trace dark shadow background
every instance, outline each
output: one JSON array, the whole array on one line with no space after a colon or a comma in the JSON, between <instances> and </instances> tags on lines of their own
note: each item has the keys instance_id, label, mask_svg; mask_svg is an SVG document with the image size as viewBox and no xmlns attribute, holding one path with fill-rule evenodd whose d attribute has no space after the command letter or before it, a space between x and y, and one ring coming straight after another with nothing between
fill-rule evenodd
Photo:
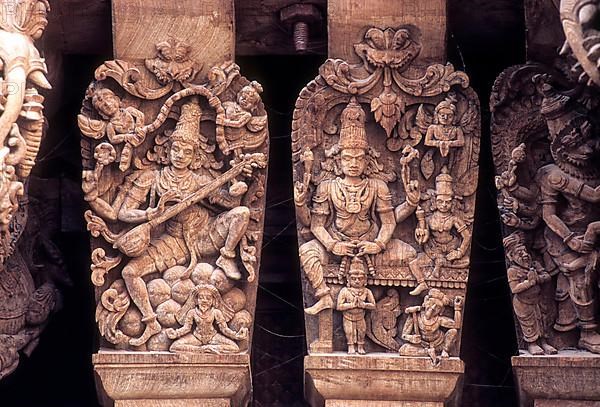
<instances>
[{"instance_id":1,"label":"dark shadow background","mask_svg":"<svg viewBox=\"0 0 600 407\"><path fill-rule=\"evenodd\" d=\"M465 312L461 356L466 364L462 402L463 407L517 407L517 394L509 361L517 349L497 213L489 132L489 96L495 77L505 68L525 61L525 32L522 0L449 0L449 61L470 76L472 86L480 97L482 109L481 167L472 250L472 264ZM60 179L60 227L53 239L62 249L72 285L64 288L64 307L52 318L31 358L23 357L17 371L0 383L0 405L4 407L97 406L91 358L97 346L92 286L89 281L89 243L83 220L83 199L79 187L80 175L79 134L75 120L84 93L96 67L111 55L84 56L68 55L64 59L65 84L58 113L49 119L51 127L39 155L39 163L34 171L38 176ZM326 56L310 54L302 56L246 56L236 58L245 77L261 82L265 90L263 98L269 114L271 146L265 231L252 358L254 407L303 406L303 357L306 353L294 211L292 197L290 126L295 99L302 87L317 75L318 68Z\"/></svg>"}]
</instances>

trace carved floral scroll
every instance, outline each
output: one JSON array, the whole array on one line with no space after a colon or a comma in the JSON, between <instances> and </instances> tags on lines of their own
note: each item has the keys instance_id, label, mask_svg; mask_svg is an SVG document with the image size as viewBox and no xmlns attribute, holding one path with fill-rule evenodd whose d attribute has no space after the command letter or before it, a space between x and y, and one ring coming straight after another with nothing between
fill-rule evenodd
<instances>
[{"instance_id":1,"label":"carved floral scroll","mask_svg":"<svg viewBox=\"0 0 600 407\"><path fill-rule=\"evenodd\" d=\"M260 98L261 86L242 77L236 64L230 61L210 68L189 58L190 46L173 39L156 44L156 56L136 64L121 60L107 61L96 70L94 82L88 88L78 120L82 132L83 188L90 209L84 214L92 237L91 279L96 288L96 319L104 348L181 353L209 353L218 354L247 353L252 330L263 221L268 143L267 117Z\"/></svg>"},{"instance_id":2,"label":"carved floral scroll","mask_svg":"<svg viewBox=\"0 0 600 407\"><path fill-rule=\"evenodd\" d=\"M406 356L428 357L436 365L441 358L458 355L467 278L478 168L480 126L478 101L464 73L455 71L452 65L435 64L423 67L414 62L422 49L415 26L397 28L369 28L354 49L361 63L353 64L340 59L328 59L321 67L318 76L303 89L296 103L292 128L296 210L298 225L309 353L338 352L358 353L391 352Z\"/></svg>"}]
</instances>

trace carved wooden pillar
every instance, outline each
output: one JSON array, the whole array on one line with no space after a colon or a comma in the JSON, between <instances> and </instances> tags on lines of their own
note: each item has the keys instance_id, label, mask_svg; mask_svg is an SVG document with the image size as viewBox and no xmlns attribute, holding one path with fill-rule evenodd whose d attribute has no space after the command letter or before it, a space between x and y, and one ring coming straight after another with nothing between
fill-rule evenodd
<instances>
[{"instance_id":1,"label":"carved wooden pillar","mask_svg":"<svg viewBox=\"0 0 600 407\"><path fill-rule=\"evenodd\" d=\"M320 68L318 77L303 89L296 103L292 128L295 192L309 354L305 359L305 395L313 406L442 406L450 399L463 372L463 362L458 358L478 171L480 126L478 98L469 86L467 76L446 63L446 0L410 1L365 1L335 0L329 2L329 58Z\"/></svg>"},{"instance_id":2,"label":"carved wooden pillar","mask_svg":"<svg viewBox=\"0 0 600 407\"><path fill-rule=\"evenodd\" d=\"M522 406L551 407L565 406L582 407L596 405L600 399L600 336L598 332L598 249L597 228L600 218L597 207L600 199L600 170L598 164L600 153L598 118L599 95L596 81L598 74L595 49L596 38L591 35L591 24L597 24L598 1L552 1L531 1L526 4L528 31L528 58L534 62L508 68L497 78L491 98L492 122L491 127L499 210L503 223L508 280L513 296L513 305L519 344L519 355L511 359L518 383ZM556 51L565 39L561 32L560 18L565 29L566 44L560 57ZM571 68L572 60L578 60L579 64Z\"/></svg>"},{"instance_id":3,"label":"carved wooden pillar","mask_svg":"<svg viewBox=\"0 0 600 407\"><path fill-rule=\"evenodd\" d=\"M100 351L92 357L100 386L117 406L214 406L247 405L251 392L249 360L262 238L268 145L267 116L260 97L262 86L243 77L234 61L233 1L220 0L208 1L185 0L176 2L116 0L112 2L115 60L106 62L95 71L95 79L87 91L78 120L82 133L83 189L90 208L85 215L92 238L91 280L96 287L96 318L101 336Z\"/></svg>"},{"instance_id":4,"label":"carved wooden pillar","mask_svg":"<svg viewBox=\"0 0 600 407\"><path fill-rule=\"evenodd\" d=\"M50 6L47 0L25 0L17 2L10 0L1 0L0 5L0 88L2 111L0 115L0 379L13 372L18 366L20 353L30 355L36 347L41 333L57 304L58 294L55 280L59 280L60 269L58 253L48 254L56 248L41 235L47 230L40 226L42 216L37 201L29 196L29 178L37 156L44 133L44 93L52 88L47 79L47 67L34 42L40 39L48 23L47 16ZM37 246L43 240L44 247Z\"/></svg>"}]
</instances>

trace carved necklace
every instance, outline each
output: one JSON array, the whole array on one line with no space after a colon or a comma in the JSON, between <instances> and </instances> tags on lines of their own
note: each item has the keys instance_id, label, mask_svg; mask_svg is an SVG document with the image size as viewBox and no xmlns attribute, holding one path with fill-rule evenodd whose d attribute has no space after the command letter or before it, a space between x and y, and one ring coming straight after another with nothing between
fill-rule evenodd
<instances>
[{"instance_id":1,"label":"carved necklace","mask_svg":"<svg viewBox=\"0 0 600 407\"><path fill-rule=\"evenodd\" d=\"M158 189L161 194L167 191L172 190L178 191L186 195L192 194L196 188L194 173L190 170L180 175L176 174L171 167L165 167L160 173L158 177Z\"/></svg>"},{"instance_id":2,"label":"carved necklace","mask_svg":"<svg viewBox=\"0 0 600 407\"><path fill-rule=\"evenodd\" d=\"M366 199L369 193L368 183L368 179L364 179L358 184L354 185L345 183L341 178L337 178L337 183L342 194L345 209L350 213L355 214L360 213L362 208L362 204Z\"/></svg>"}]
</instances>

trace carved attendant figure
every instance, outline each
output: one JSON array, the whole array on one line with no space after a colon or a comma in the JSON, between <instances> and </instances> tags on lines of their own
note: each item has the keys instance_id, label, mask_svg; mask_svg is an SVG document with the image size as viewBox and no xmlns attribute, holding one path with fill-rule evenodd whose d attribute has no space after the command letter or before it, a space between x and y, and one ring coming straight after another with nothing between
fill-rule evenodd
<instances>
[{"instance_id":1,"label":"carved attendant figure","mask_svg":"<svg viewBox=\"0 0 600 407\"><path fill-rule=\"evenodd\" d=\"M443 359L449 357L449 353L456 341L459 329L462 323L462 312L463 298L459 296L455 297L454 302L438 289L431 289L424 299L422 306L408 307L405 312L410 316L405 323L402 333L402 339L408 342L400 348L399 353L404 356L429 356L435 365L439 362L438 352ZM445 306L454 305L454 319L449 318L442 315ZM448 329L445 333L442 328Z\"/></svg>"},{"instance_id":2,"label":"carved attendant figure","mask_svg":"<svg viewBox=\"0 0 600 407\"><path fill-rule=\"evenodd\" d=\"M528 344L528 350L532 355L551 354L556 354L557 350L546 342L546 329L544 322L544 305L541 295L541 285L551 280L551 276L543 270L540 264L533 261L524 243L525 238L523 232L517 231L504 239L504 245L509 263L509 267L507 271L510 288L513 295L513 307L523 333L523 338Z\"/></svg>"},{"instance_id":3,"label":"carved attendant figure","mask_svg":"<svg viewBox=\"0 0 600 407\"><path fill-rule=\"evenodd\" d=\"M232 312L228 310L222 311L226 307L217 288L208 284L201 284L195 288L187 302L180 312L183 325L180 329L169 328L165 332L170 339L178 339L169 347L171 352L213 353L220 354L240 352L239 346L233 341L247 339L249 330L243 326L237 333L229 328L223 312Z\"/></svg>"},{"instance_id":4,"label":"carved attendant figure","mask_svg":"<svg viewBox=\"0 0 600 407\"><path fill-rule=\"evenodd\" d=\"M423 245L424 253L420 253L418 257L410 263L409 268L420 284L409 294L418 295L427 289L423 273L423 267L433 265L432 275L437 278L440 273L441 267L449 266L458 267L468 267L468 259L467 252L470 244L471 234L465 222L453 212L454 194L452 177L448 173L448 169L444 167L441 174L436 179L435 206L432 214L426 217L423 210L417 210L418 223L415 233L415 238L419 244Z\"/></svg>"},{"instance_id":5,"label":"carved attendant figure","mask_svg":"<svg viewBox=\"0 0 600 407\"><path fill-rule=\"evenodd\" d=\"M456 118L457 109L455 104L455 100L449 97L437 105L434 112L434 124L430 125L427 130L424 143L425 145L438 148L442 157L448 157L451 148L463 147L465 143L464 133L461 127L457 126L455 122Z\"/></svg>"},{"instance_id":6,"label":"carved attendant figure","mask_svg":"<svg viewBox=\"0 0 600 407\"><path fill-rule=\"evenodd\" d=\"M162 272L175 265L188 265L190 273L199 257L220 254L216 262L228 277L236 280L242 277L235 260L237 246L244 235L249 222L249 209L240 205L240 195L246 192L246 188L231 188L227 190L218 190L207 199L207 205L215 204L231 209L214 217L204 205L193 205L166 221L164 233L151 241L149 247L140 255L132 259L123 269L122 275L132 300L142 313L146 329L140 338L130 340L131 345L138 346L144 343L161 329L149 300L147 288L142 277L157 272ZM200 108L197 101L193 100L183 105L181 114L175 130L169 139L168 158L169 165L157 170L144 170L133 173L132 187L128 192L118 213L118 220L129 223L139 223L151 220L163 213L167 203L182 200L215 179L209 173L198 174L192 170L201 166L204 156L200 150L199 135ZM155 199L155 194L159 197L157 206L150 205L147 209L139 209L149 196L151 204ZM252 168L249 163L244 169L244 174L251 174Z\"/></svg>"},{"instance_id":7,"label":"carved attendant figure","mask_svg":"<svg viewBox=\"0 0 600 407\"><path fill-rule=\"evenodd\" d=\"M318 298L318 302L304 311L309 314L314 315L325 309L333 307L333 301L323 275L323 266L329 263L332 256L343 265L351 257L363 257L371 269L374 256L389 255L391 259L408 261L417 255L411 246L392 237L397 221L402 221L413 212L417 206L405 202L394 211L391 194L385 182L372 176L371 167L375 159L371 154L366 136L365 121L365 112L353 97L341 114L341 127L339 141L330 152L338 162L344 176L322 182L318 186L313 198L311 230L315 238L301 246L299 251L302 266ZM420 194L418 189L406 193ZM410 202L418 202L418 198L412 198Z\"/></svg>"},{"instance_id":8,"label":"carved attendant figure","mask_svg":"<svg viewBox=\"0 0 600 407\"><path fill-rule=\"evenodd\" d=\"M367 275L362 258L354 257L351 263L348 278L348 287L342 288L338 296L336 309L343 312L343 326L348 345L348 354L353 354L357 352L364 355L366 352L364 347L366 334L366 329L365 310L374 310L376 306L375 299L370 289L366 288L367 279Z\"/></svg>"}]
</instances>

